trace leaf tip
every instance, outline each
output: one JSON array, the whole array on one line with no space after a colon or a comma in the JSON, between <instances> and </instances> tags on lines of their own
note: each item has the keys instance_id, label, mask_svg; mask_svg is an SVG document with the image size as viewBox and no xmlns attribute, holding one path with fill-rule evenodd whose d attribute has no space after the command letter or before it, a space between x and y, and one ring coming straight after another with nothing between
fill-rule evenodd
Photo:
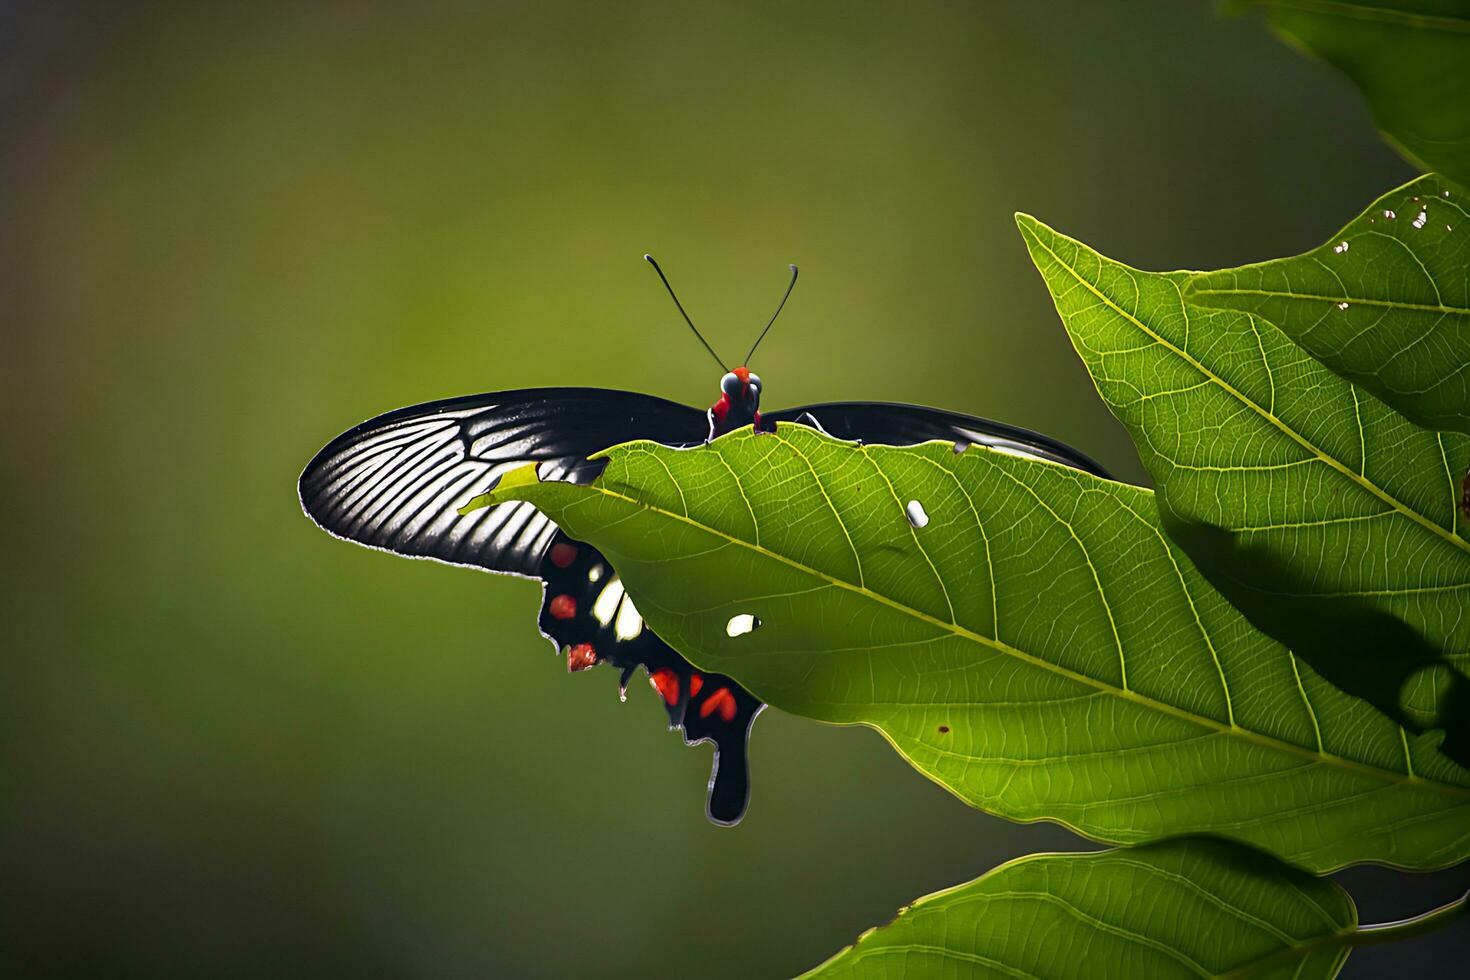
<instances>
[{"instance_id":1,"label":"leaf tip","mask_svg":"<svg viewBox=\"0 0 1470 980\"><path fill-rule=\"evenodd\" d=\"M1034 216L1025 212L1017 212L1014 217L1018 228L1029 249L1034 250L1035 245L1047 237L1056 235L1055 231Z\"/></svg>"}]
</instances>

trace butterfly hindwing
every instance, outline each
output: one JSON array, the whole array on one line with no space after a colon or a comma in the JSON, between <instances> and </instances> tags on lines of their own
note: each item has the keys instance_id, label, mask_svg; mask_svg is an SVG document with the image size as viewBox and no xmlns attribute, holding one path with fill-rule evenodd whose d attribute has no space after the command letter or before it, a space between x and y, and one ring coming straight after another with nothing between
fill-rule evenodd
<instances>
[{"instance_id":1,"label":"butterfly hindwing","mask_svg":"<svg viewBox=\"0 0 1470 980\"><path fill-rule=\"evenodd\" d=\"M538 626L566 658L568 670L574 673L605 662L621 672L620 684L625 684L636 669L642 667L665 706L670 726L681 730L687 745L710 740L716 745L706 810L711 820L728 826L742 818L750 795L746 752L750 729L763 704L726 676L699 672L646 626L616 572L597 550L558 531L545 555L541 576L547 582Z\"/></svg>"}]
</instances>

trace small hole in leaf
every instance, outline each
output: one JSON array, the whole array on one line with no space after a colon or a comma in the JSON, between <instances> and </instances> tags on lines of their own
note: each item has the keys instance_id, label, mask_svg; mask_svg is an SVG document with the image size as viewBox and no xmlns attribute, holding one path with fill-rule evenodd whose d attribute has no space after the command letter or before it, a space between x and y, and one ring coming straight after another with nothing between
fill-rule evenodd
<instances>
[{"instance_id":1,"label":"small hole in leaf","mask_svg":"<svg viewBox=\"0 0 1470 980\"><path fill-rule=\"evenodd\" d=\"M908 521L914 528L924 528L929 522L929 518L922 505L918 500L910 500L906 506L905 510Z\"/></svg>"},{"instance_id":2,"label":"small hole in leaf","mask_svg":"<svg viewBox=\"0 0 1470 980\"><path fill-rule=\"evenodd\" d=\"M738 614L728 621L726 630L728 636L734 638L751 632L762 625L760 619L750 614Z\"/></svg>"}]
</instances>

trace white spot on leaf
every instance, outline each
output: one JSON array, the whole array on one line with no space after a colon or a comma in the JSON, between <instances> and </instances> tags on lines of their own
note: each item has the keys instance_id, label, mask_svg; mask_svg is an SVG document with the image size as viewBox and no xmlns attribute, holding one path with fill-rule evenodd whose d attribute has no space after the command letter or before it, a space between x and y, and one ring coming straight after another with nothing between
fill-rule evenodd
<instances>
[{"instance_id":1,"label":"white spot on leaf","mask_svg":"<svg viewBox=\"0 0 1470 980\"><path fill-rule=\"evenodd\" d=\"M910 500L905 509L906 515L909 522L914 528L924 528L929 522L929 518L922 505L918 500Z\"/></svg>"},{"instance_id":2,"label":"white spot on leaf","mask_svg":"<svg viewBox=\"0 0 1470 980\"><path fill-rule=\"evenodd\" d=\"M738 614L728 621L726 629L727 635L732 638L749 633L761 625L761 621L752 614Z\"/></svg>"},{"instance_id":3,"label":"white spot on leaf","mask_svg":"<svg viewBox=\"0 0 1470 980\"><path fill-rule=\"evenodd\" d=\"M1339 254L1347 252L1350 247L1350 243L1346 241L1343 241L1333 247L1333 251Z\"/></svg>"}]
</instances>

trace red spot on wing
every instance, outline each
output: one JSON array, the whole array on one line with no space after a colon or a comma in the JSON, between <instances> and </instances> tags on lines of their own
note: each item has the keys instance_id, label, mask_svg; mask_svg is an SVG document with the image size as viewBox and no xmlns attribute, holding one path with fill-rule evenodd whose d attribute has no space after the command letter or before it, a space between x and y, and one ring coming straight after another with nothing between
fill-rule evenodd
<instances>
[{"instance_id":1,"label":"red spot on wing","mask_svg":"<svg viewBox=\"0 0 1470 980\"><path fill-rule=\"evenodd\" d=\"M566 542L558 542L551 548L549 556L552 563L558 568L565 569L575 561L578 555L578 549L573 545Z\"/></svg>"},{"instance_id":2,"label":"red spot on wing","mask_svg":"<svg viewBox=\"0 0 1470 980\"><path fill-rule=\"evenodd\" d=\"M690 696L692 698L698 695L703 685L704 679L700 673L694 671L689 680Z\"/></svg>"},{"instance_id":3,"label":"red spot on wing","mask_svg":"<svg viewBox=\"0 0 1470 980\"><path fill-rule=\"evenodd\" d=\"M572 596L567 594L562 594L553 598L549 605L549 611L552 617L562 620L568 620L575 617L577 609L576 599Z\"/></svg>"},{"instance_id":4,"label":"red spot on wing","mask_svg":"<svg viewBox=\"0 0 1470 980\"><path fill-rule=\"evenodd\" d=\"M718 712L720 719L727 723L733 720L737 709L735 698L728 687L721 687L708 697L700 707L699 714L701 718L707 718L712 714Z\"/></svg>"},{"instance_id":5,"label":"red spot on wing","mask_svg":"<svg viewBox=\"0 0 1470 980\"><path fill-rule=\"evenodd\" d=\"M594 645L587 643L580 643L569 647L567 651L567 664L569 672L575 672L587 669L598 663L598 657Z\"/></svg>"},{"instance_id":6,"label":"red spot on wing","mask_svg":"<svg viewBox=\"0 0 1470 980\"><path fill-rule=\"evenodd\" d=\"M678 702L680 686L678 676L670 668L660 668L651 674L649 678L651 683L668 705L673 706Z\"/></svg>"}]
</instances>

